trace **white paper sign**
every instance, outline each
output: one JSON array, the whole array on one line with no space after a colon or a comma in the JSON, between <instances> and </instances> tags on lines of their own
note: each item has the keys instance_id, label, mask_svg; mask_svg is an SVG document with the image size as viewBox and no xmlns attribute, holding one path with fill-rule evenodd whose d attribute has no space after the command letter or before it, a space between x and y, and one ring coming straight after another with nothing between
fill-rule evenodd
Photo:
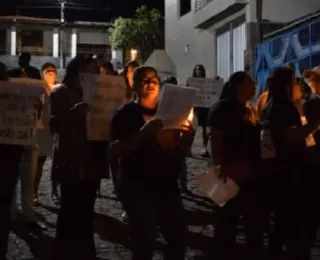
<instances>
[{"instance_id":1,"label":"white paper sign","mask_svg":"<svg viewBox=\"0 0 320 260\"><path fill-rule=\"evenodd\" d=\"M161 94L158 108L156 117L164 122L164 128L181 128L181 126L188 118L190 111L193 106L195 98L197 91L197 89L190 87L181 86L166 84L163 88Z\"/></svg>"},{"instance_id":2,"label":"white paper sign","mask_svg":"<svg viewBox=\"0 0 320 260\"><path fill-rule=\"evenodd\" d=\"M195 101L194 106L197 107L211 108L213 104L217 102L222 91L223 85L223 79L215 80L217 79L209 78L189 78L187 81L187 85L195 88L199 89L199 92L197 93Z\"/></svg>"},{"instance_id":3,"label":"white paper sign","mask_svg":"<svg viewBox=\"0 0 320 260\"><path fill-rule=\"evenodd\" d=\"M219 178L219 169L216 167L210 167L207 172L198 178L198 182L200 191L205 195L212 200L222 208L226 203L237 195L240 189L238 185L230 178L228 178L225 180Z\"/></svg>"},{"instance_id":4,"label":"white paper sign","mask_svg":"<svg viewBox=\"0 0 320 260\"><path fill-rule=\"evenodd\" d=\"M26 145L37 145L37 123L40 116L41 118L41 109L40 98L44 93L44 89L38 85L33 84L22 79L21 81L9 80L11 81L0 81L0 143L5 144Z\"/></svg>"},{"instance_id":5,"label":"white paper sign","mask_svg":"<svg viewBox=\"0 0 320 260\"><path fill-rule=\"evenodd\" d=\"M89 104L90 108L87 114L87 130L88 140L92 140L99 141L103 140L105 141L109 140L109 133L110 121L112 114L116 108L120 106L125 100L126 86L124 78L119 76L111 76L88 74L82 74L80 77L83 90L84 98L83 96L84 102Z\"/></svg>"}]
</instances>

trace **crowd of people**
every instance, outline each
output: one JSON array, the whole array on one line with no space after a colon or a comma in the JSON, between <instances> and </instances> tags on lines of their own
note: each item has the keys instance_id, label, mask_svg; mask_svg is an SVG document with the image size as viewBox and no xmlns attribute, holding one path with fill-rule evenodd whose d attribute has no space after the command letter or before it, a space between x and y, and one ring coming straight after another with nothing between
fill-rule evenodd
<instances>
[{"instance_id":1,"label":"crowd of people","mask_svg":"<svg viewBox=\"0 0 320 260\"><path fill-rule=\"evenodd\" d=\"M181 193L187 191L187 173L186 158L190 153L195 133L193 122L187 121L178 129L163 129L163 124L156 116L158 100L162 84L179 84L174 77L162 81L155 68L140 65L134 61L127 64L119 76L110 62L102 64L92 56L74 58L68 65L62 82L57 81L57 70L54 64L47 63L42 66L41 73L30 65L30 54L22 53L19 57L19 68L8 72L6 66L0 62L0 81L6 81L10 78L29 78L45 80L49 88L42 103L44 129L38 129L38 143L36 147L16 145L0 144L0 166L3 176L0 185L0 260L6 260L8 236L17 214L16 199L16 186L19 178L21 185L22 211L25 223L29 229L46 229L45 225L38 222L34 212L38 199L38 190L44 163L48 157L52 157L51 178L52 184L51 197L59 208L53 259L82 259L91 260L96 259L94 239L94 202L100 191L100 179L111 176L115 192L123 207L123 217L131 226L133 246L133 260L152 260L157 231L162 234L167 243L164 259L181 260L185 259L187 226L184 215L184 208ZM273 71L268 80L266 88L254 106L251 102L256 94L256 86L250 75L243 71L236 72L225 82L219 100L210 108L193 108L202 131L203 151L202 156L208 159L208 164L220 168L220 178L230 177L240 186L240 193L221 207L215 207L215 223L212 259L231 260L240 256L234 256L239 216L243 217L247 248L245 259L282 259L284 252L289 260L310 260L310 249L315 239L320 217L320 211L317 206L319 194L317 186L318 176L320 137L318 131L320 120L318 113L320 106L320 68L304 71L304 79L298 78L292 68L283 67ZM86 115L90 108L83 100L83 87L79 77L81 73L103 74L124 77L127 87L125 102L114 112L110 125L110 137L108 141L88 141L86 130ZM192 77L206 77L205 67L199 64L195 66ZM267 251L264 242L265 234L269 235Z\"/></svg>"}]
</instances>

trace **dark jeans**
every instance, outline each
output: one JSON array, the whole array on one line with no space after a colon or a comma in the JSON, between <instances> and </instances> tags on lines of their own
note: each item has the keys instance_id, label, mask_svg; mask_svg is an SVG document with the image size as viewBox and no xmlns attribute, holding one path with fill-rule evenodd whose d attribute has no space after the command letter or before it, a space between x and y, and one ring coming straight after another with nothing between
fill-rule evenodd
<instances>
[{"instance_id":1,"label":"dark jeans","mask_svg":"<svg viewBox=\"0 0 320 260\"><path fill-rule=\"evenodd\" d=\"M180 188L183 190L187 190L187 175L188 171L187 170L187 166L186 159L184 159L182 163L181 168L179 174L179 178Z\"/></svg>"},{"instance_id":2,"label":"dark jeans","mask_svg":"<svg viewBox=\"0 0 320 260\"><path fill-rule=\"evenodd\" d=\"M58 195L59 177L58 179L59 173L59 172L56 161L57 153L58 152L56 148L54 148L53 151L53 155L51 169L51 177L50 175L51 183L51 195Z\"/></svg>"},{"instance_id":3,"label":"dark jeans","mask_svg":"<svg viewBox=\"0 0 320 260\"><path fill-rule=\"evenodd\" d=\"M303 214L303 220L304 234L306 238L306 246L305 251L306 249L309 256L310 254L310 250L312 246L316 239L317 231L320 224L320 209L319 205L320 197L320 191L319 187L320 179L319 171L320 167L320 162L308 165L305 170L303 175L306 178L303 180L304 188L304 194L303 203L304 207L302 210Z\"/></svg>"},{"instance_id":4,"label":"dark jeans","mask_svg":"<svg viewBox=\"0 0 320 260\"><path fill-rule=\"evenodd\" d=\"M309 259L308 233L307 229L305 229L304 216L307 208L305 207L308 200L303 198L302 194L305 186L303 182L301 171L301 165L299 166L296 162L296 167L292 167L294 164L289 165L276 161L271 160L263 162L263 169L268 173L264 175L264 180L260 190L264 197L262 196L264 205L269 210L265 212L270 216L270 212L274 212L274 226L269 236L269 243L270 257L275 260L281 259L283 252L283 246L286 245L287 257L290 260L305 260Z\"/></svg>"},{"instance_id":5,"label":"dark jeans","mask_svg":"<svg viewBox=\"0 0 320 260\"><path fill-rule=\"evenodd\" d=\"M38 192L39 186L43 172L43 167L45 163L47 156L38 156L37 167L37 169L34 181L34 197L36 198L38 196Z\"/></svg>"},{"instance_id":6,"label":"dark jeans","mask_svg":"<svg viewBox=\"0 0 320 260\"><path fill-rule=\"evenodd\" d=\"M56 241L57 245L56 252L56 260L84 259L89 260L96 259L96 254L94 240L94 206L96 195L97 182L90 180L84 180L79 177L80 175L77 170L63 170L59 169L59 176L63 176L58 180L60 181L61 195L61 204L57 222L57 226Z\"/></svg>"},{"instance_id":7,"label":"dark jeans","mask_svg":"<svg viewBox=\"0 0 320 260\"><path fill-rule=\"evenodd\" d=\"M132 239L134 243L133 254L132 260L152 260L155 248L157 228L159 228L159 230L168 244L164 259L171 260L184 260L185 248L185 242L184 244L186 230L183 213L184 211L181 197L178 192L171 196L170 195L156 194L139 190L132 187L127 187L123 202L123 206L128 216L129 223L132 229L133 233Z\"/></svg>"},{"instance_id":8,"label":"dark jeans","mask_svg":"<svg viewBox=\"0 0 320 260\"><path fill-rule=\"evenodd\" d=\"M226 260L233 259L232 253L236 243L237 230L237 226L239 218L239 214L243 216L243 222L245 231L247 247L248 247L248 255L246 259L253 259L251 260L261 259L264 252L263 239L263 232L261 222L262 218L254 190L254 185L250 181L241 185L241 189L238 195L224 206L217 209L217 216L215 228L215 249L220 259Z\"/></svg>"},{"instance_id":9,"label":"dark jeans","mask_svg":"<svg viewBox=\"0 0 320 260\"><path fill-rule=\"evenodd\" d=\"M0 206L1 210L0 217L0 260L4 260L6 256L8 239L10 228L10 210L12 202L14 191L18 176L19 172L19 165L23 152L23 146L5 145L0 145L0 167L1 171L0 192Z\"/></svg>"}]
</instances>

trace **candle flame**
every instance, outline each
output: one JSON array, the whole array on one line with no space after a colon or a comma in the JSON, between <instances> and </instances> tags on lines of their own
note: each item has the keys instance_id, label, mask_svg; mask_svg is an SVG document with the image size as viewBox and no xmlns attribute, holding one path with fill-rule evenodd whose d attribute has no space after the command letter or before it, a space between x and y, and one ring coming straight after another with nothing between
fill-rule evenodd
<instances>
[{"instance_id":1,"label":"candle flame","mask_svg":"<svg viewBox=\"0 0 320 260\"><path fill-rule=\"evenodd\" d=\"M193 121L194 114L194 110L192 107L188 116L188 119L187 120L191 122Z\"/></svg>"}]
</instances>

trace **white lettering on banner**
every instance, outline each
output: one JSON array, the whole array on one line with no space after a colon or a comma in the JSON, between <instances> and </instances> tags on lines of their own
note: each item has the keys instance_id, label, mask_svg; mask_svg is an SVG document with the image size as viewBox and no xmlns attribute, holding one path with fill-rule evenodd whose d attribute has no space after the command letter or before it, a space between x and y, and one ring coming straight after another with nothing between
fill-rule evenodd
<instances>
[{"instance_id":1,"label":"white lettering on banner","mask_svg":"<svg viewBox=\"0 0 320 260\"><path fill-rule=\"evenodd\" d=\"M191 87L179 86L167 84L163 88L161 94L158 108L156 117L164 122L164 128L181 128L181 126L188 118L190 111L193 106L196 94L199 91L195 88Z\"/></svg>"},{"instance_id":2,"label":"white lettering on banner","mask_svg":"<svg viewBox=\"0 0 320 260\"><path fill-rule=\"evenodd\" d=\"M217 102L222 91L223 85L223 80L221 79L217 80L212 78L188 78L187 83L187 85L195 88L199 89L199 91L196 96L194 106L197 107L211 108L213 104Z\"/></svg>"},{"instance_id":3,"label":"white lettering on banner","mask_svg":"<svg viewBox=\"0 0 320 260\"><path fill-rule=\"evenodd\" d=\"M15 82L9 81L0 81L0 143L4 144L21 145L37 145L37 123L41 115L42 106L40 103L40 96L44 94L44 89L38 85L31 84L20 82Z\"/></svg>"},{"instance_id":4,"label":"white lettering on banner","mask_svg":"<svg viewBox=\"0 0 320 260\"><path fill-rule=\"evenodd\" d=\"M110 120L113 113L124 101L126 92L126 86L124 78L119 76L111 76L88 74L81 74L80 77L83 90L84 100L90 106L89 110L87 114L87 134L88 140L97 141L105 141L109 140L109 136Z\"/></svg>"}]
</instances>

